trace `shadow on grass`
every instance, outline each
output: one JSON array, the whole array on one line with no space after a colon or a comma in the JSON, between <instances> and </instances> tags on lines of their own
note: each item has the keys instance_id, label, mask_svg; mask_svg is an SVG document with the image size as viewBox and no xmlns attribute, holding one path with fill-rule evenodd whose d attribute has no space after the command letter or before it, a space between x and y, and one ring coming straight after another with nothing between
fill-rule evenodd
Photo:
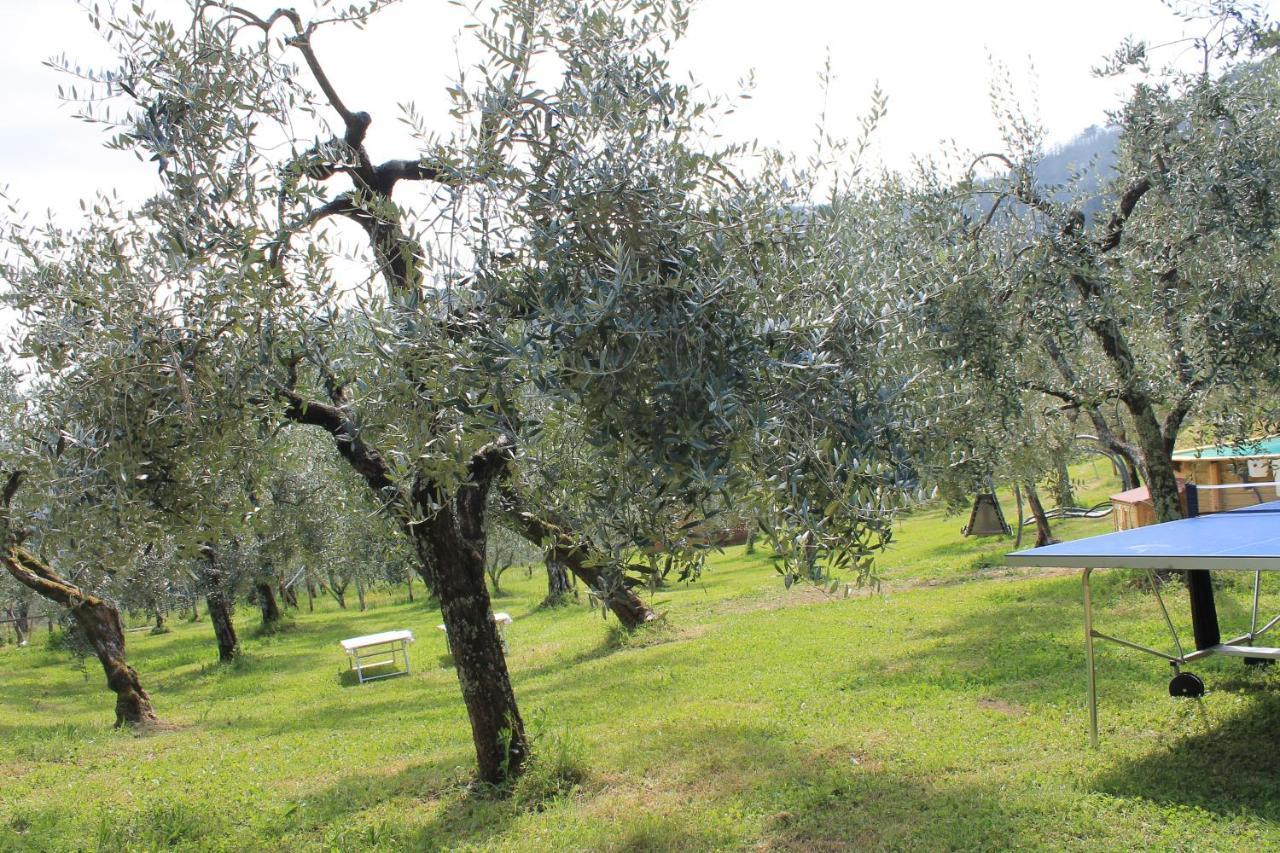
<instances>
[{"instance_id":1,"label":"shadow on grass","mask_svg":"<svg viewBox=\"0 0 1280 853\"><path fill-rule=\"evenodd\" d=\"M916 662L904 664L897 656L881 656L876 679L904 685L923 680L932 685L981 691L983 696L1015 703L1049 703L1084 708L1085 669L1080 578L1071 575L993 591L962 617L920 634L937 643ZM1212 722L1198 733L1176 736L1171 728L1167 746L1140 757L1126 760L1097 778L1096 789L1111 794L1199 808L1226 816L1246 812L1270 821L1280 820L1280 753L1273 733L1280 728L1280 678L1273 668L1247 669L1238 661L1217 658L1194 665L1210 687L1204 701L1215 714L1227 707L1224 694L1243 694L1243 707L1225 720ZM1147 631L1157 649L1172 646L1160 622L1154 598L1131 587L1125 574L1116 572L1095 587L1095 608L1101 619L1100 629L1127 638L1131 631ZM1097 643L1099 690L1103 713L1150 700L1134 696L1132 684L1164 684L1170 673L1168 666L1153 657L1105 643ZM1247 624L1248 611L1239 601L1223 596L1217 604L1225 635L1231 625ZM1183 599L1167 601L1185 644L1191 637ZM1142 711L1142 717L1160 713L1157 706Z\"/></svg>"},{"instance_id":2,"label":"shadow on grass","mask_svg":"<svg viewBox=\"0 0 1280 853\"><path fill-rule=\"evenodd\" d=\"M394 808L392 814L416 813L423 803L438 803L438 809L425 827L399 825L392 819L382 821L382 832L397 841L396 846L406 849L438 849L463 845L469 842L480 843L501 835L519 813L505 793L490 788L470 784L470 755L458 752L444 759L416 764L394 773L349 773L330 786L307 794L304 807L297 811L296 822L313 828L318 825L329 826L331 834L352 823L353 818L392 802L417 804L414 809Z\"/></svg>"},{"instance_id":3,"label":"shadow on grass","mask_svg":"<svg viewBox=\"0 0 1280 853\"><path fill-rule=\"evenodd\" d=\"M586 785L566 799L537 804L553 814L549 829L556 830L555 811L562 808L577 815L600 813L583 828L600 836L573 841L624 850L715 849L759 842L770 849L843 849L871 846L963 847L975 849L1035 845L1036 816L1012 811L999 789L962 782L928 780L858 764L851 753L819 752L790 740L782 729L765 724L692 725L663 746L663 779L628 768L626 776L599 768L589 769ZM399 805L407 800L434 806L425 822L412 817L383 819L380 830L405 849L486 848L500 844L524 814L517 800L468 784L471 755L458 752L452 759L414 765L397 773L350 773L326 788L306 795L294 829L337 831L365 812L411 814ZM706 824L689 821L684 809L697 801L729 807L753 818ZM652 744L635 744L637 752L653 752Z\"/></svg>"},{"instance_id":4,"label":"shadow on grass","mask_svg":"<svg viewBox=\"0 0 1280 853\"><path fill-rule=\"evenodd\" d=\"M364 682L360 681L358 673L353 669L344 670L338 674L337 681L339 685L345 688L362 687L378 682L395 678L409 676L410 672L405 671L401 665L395 664L383 664L376 666L365 666Z\"/></svg>"},{"instance_id":5,"label":"shadow on grass","mask_svg":"<svg viewBox=\"0 0 1280 853\"><path fill-rule=\"evenodd\" d=\"M610 628L595 645L568 656L555 658L539 666L520 668L512 673L522 682L533 681L545 676L570 673L579 666L593 661L602 660L622 651L653 647L676 643L684 639L670 622L663 620L643 625L632 631L628 631L615 622L610 623ZM570 674L566 680L580 684L581 678Z\"/></svg>"},{"instance_id":6,"label":"shadow on grass","mask_svg":"<svg viewBox=\"0 0 1280 853\"><path fill-rule=\"evenodd\" d=\"M1121 764L1095 780L1097 789L1118 796L1146 798L1161 803L1195 807L1223 815L1249 813L1270 821L1280 821L1280 751L1276 746L1275 732L1280 728L1280 696L1275 695L1274 686L1251 681L1245 688L1248 700L1240 711L1224 721L1215 722L1204 732L1176 740L1157 752Z\"/></svg>"},{"instance_id":7,"label":"shadow on grass","mask_svg":"<svg viewBox=\"0 0 1280 853\"><path fill-rule=\"evenodd\" d=\"M966 687L982 690L994 698L1017 702L1074 703L1083 700L1085 685L1085 650L1080 576L1072 575L989 586L981 598L966 606L964 614L923 630L903 629L909 640L926 640L933 645L909 662L891 648L875 660L884 670L872 674L878 679L918 681L923 673L932 684L949 688ZM1095 574L1095 613L1099 630L1162 647L1173 647L1159 621L1154 597L1128 587L1120 573L1112 573L1099 582ZM1138 680L1159 684L1168 678L1168 665L1151 656L1097 642L1099 692L1111 701L1125 692L1118 688ZM1129 636L1135 622L1142 622L1151 636ZM1170 611L1178 623L1177 604L1169 601ZM1189 639L1189 627L1180 633L1185 644Z\"/></svg>"}]
</instances>

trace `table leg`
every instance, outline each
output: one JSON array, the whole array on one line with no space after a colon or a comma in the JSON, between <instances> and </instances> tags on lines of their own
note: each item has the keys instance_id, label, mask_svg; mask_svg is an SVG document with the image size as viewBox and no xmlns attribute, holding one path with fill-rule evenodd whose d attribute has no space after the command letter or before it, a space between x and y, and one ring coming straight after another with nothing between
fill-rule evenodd
<instances>
[{"instance_id":1,"label":"table leg","mask_svg":"<svg viewBox=\"0 0 1280 853\"><path fill-rule=\"evenodd\" d=\"M1098 729L1097 706L1096 679L1094 649L1094 638L1090 581L1092 568L1085 568L1082 581L1085 617L1084 621L1086 645L1087 687L1090 724L1090 746L1096 748L1098 745Z\"/></svg>"}]
</instances>

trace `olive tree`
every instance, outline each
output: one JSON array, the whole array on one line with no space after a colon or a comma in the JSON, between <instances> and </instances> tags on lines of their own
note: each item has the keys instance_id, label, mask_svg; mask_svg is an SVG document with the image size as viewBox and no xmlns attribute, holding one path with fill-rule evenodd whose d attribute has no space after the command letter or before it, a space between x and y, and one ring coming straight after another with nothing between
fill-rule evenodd
<instances>
[{"instance_id":1,"label":"olive tree","mask_svg":"<svg viewBox=\"0 0 1280 853\"><path fill-rule=\"evenodd\" d=\"M115 726L151 725L157 720L149 695L126 658L124 628L118 604L107 594L112 568L127 564L138 541L121 528L123 519L136 520L140 514L127 507L106 470L94 436L67 422L56 428L43 416L33 388L19 389L18 377L8 367L0 371L0 563L15 582L66 611L103 667L109 689L116 694Z\"/></svg>"},{"instance_id":2,"label":"olive tree","mask_svg":"<svg viewBox=\"0 0 1280 853\"><path fill-rule=\"evenodd\" d=\"M325 27L366 22L384 3L328 11L309 21L290 9L254 11L224 2L196 2L180 25L143 12L93 12L92 19L121 54L118 68L88 73L89 117L115 126L114 144L158 164L158 192L137 212L100 200L85 233L11 231L22 255L9 271L29 345L45 370L81 375L102 351L124 359L145 430L116 449L125 475L161 482L167 498L193 498L210 485L198 475L286 423L324 433L409 540L447 625L482 779L496 783L522 770L529 747L490 609L484 574L488 509L584 582L626 626L642 625L653 613L622 578L622 555L721 505L765 506L789 566L810 565L817 554L859 569L890 532L890 506L914 475L907 453L916 433L915 413L895 408L913 374L901 359L886 357L906 306L888 281L863 283L858 259L839 256L840 217L813 195L819 181L803 168L751 148L718 144L707 120L718 107L671 77L666 55L687 24L684 4L510 0L482 10L470 30L484 57L448 90L455 104L448 122L405 110L414 137L405 159L375 160L366 143L371 121L322 62ZM119 401L100 385L84 406L98 421L119 425ZM565 434L590 451L570 465L557 451ZM355 272L334 233L364 241ZM396 195L410 184L430 190L415 211Z\"/></svg>"},{"instance_id":3,"label":"olive tree","mask_svg":"<svg viewBox=\"0 0 1280 853\"><path fill-rule=\"evenodd\" d=\"M1183 427L1207 403L1248 407L1260 389L1276 387L1280 313L1274 296L1277 204L1280 175L1276 118L1280 100L1274 57L1231 63L1229 49L1239 43L1229 33L1221 39L1200 41L1206 62L1194 72L1145 75L1115 118L1120 135L1116 174L1103 186L1103 214L1086 216L1086 198L1068 186L1043 186L1035 177L1043 146L1038 128L1008 111L1005 152L979 155L963 180L952 182L939 170L925 175L907 226L915 235L928 234L933 249L911 268L930 322L953 362L1006 396L1031 392L1061 409L1088 417L1103 445L1125 457L1147 482L1160 520L1182 516L1170 457ZM995 165L995 174L978 175L977 164ZM1127 58L1144 56L1138 45L1129 45ZM1228 64L1215 70L1214 57Z\"/></svg>"}]
</instances>

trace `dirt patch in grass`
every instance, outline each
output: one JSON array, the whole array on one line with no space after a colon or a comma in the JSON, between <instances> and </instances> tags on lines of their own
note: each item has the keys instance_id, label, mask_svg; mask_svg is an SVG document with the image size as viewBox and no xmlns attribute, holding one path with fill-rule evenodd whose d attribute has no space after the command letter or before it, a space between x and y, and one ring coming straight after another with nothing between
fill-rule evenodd
<instances>
[{"instance_id":1,"label":"dirt patch in grass","mask_svg":"<svg viewBox=\"0 0 1280 853\"><path fill-rule=\"evenodd\" d=\"M981 581L1013 581L1031 578L1041 578L1077 574L1081 569L1069 568L1033 568L1001 567L942 578L933 578L914 581L910 580L884 587L885 593L912 589L956 586Z\"/></svg>"},{"instance_id":2,"label":"dirt patch in grass","mask_svg":"<svg viewBox=\"0 0 1280 853\"><path fill-rule=\"evenodd\" d=\"M836 602L846 599L842 592L828 594L825 589L809 585L798 585L789 590L784 590L779 582L778 594L769 596L754 596L731 599L714 609L717 613L738 614L757 612L768 612L829 602ZM870 589L854 589L849 598L863 598L870 597L875 594Z\"/></svg>"},{"instance_id":3,"label":"dirt patch in grass","mask_svg":"<svg viewBox=\"0 0 1280 853\"><path fill-rule=\"evenodd\" d=\"M982 709L994 711L1012 717L1021 717L1026 715L1026 709L1018 705L1000 699L986 698L980 698L977 703L978 707Z\"/></svg>"},{"instance_id":4,"label":"dirt patch in grass","mask_svg":"<svg viewBox=\"0 0 1280 853\"><path fill-rule=\"evenodd\" d=\"M715 608L715 613L738 614L757 612L766 612L825 603L832 603L849 599L863 599L889 595L912 590L955 586L984 581L1014 581L1032 578L1043 578L1076 574L1080 569L1064 568L1017 568L1007 567L942 578L934 578L885 583L878 588L850 586L846 595L844 583L834 595L828 592L826 587L800 583L788 591L782 588L780 583L777 595L756 595L730 599Z\"/></svg>"}]
</instances>

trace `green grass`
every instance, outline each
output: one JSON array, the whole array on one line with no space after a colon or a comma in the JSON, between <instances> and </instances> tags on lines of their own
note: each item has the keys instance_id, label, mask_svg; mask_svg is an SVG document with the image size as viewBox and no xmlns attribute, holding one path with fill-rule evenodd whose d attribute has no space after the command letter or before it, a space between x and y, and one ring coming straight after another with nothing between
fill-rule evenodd
<instances>
[{"instance_id":1,"label":"green grass","mask_svg":"<svg viewBox=\"0 0 1280 853\"><path fill-rule=\"evenodd\" d=\"M1087 749L1078 576L1061 572L1030 576L972 567L1011 541L956 541L962 520L929 510L904 521L896 548L885 558L883 594L831 599L805 585L784 592L765 557L733 549L712 562L702 581L654 595L667 619L656 629L625 638L584 607L537 610L544 580L508 576L495 607L513 614L510 661L521 707L536 741L537 763L509 797L471 788L472 755L468 725L434 609L383 595L367 613L336 610L328 601L277 636L247 638L243 663L219 667L208 623L177 623L167 635L129 634L130 654L169 729L142 736L116 732L100 670L38 646L0 652L0 849L585 849L1063 849L1263 849L1280 845L1280 779L1272 745L1280 714L1276 675L1221 660L1196 667L1211 688L1203 703L1169 699L1163 663L1114 647L1101 648L1102 749ZM400 626L414 629L413 675L355 687L344 684L340 638ZM1159 611L1122 573L1100 573L1096 587L1101 628L1144 642L1163 644ZM1224 620L1247 621L1242 585L1220 599ZM242 634L248 635L256 614L241 607ZM1185 597L1173 592L1174 618L1187 613Z\"/></svg>"},{"instance_id":2,"label":"green grass","mask_svg":"<svg viewBox=\"0 0 1280 853\"><path fill-rule=\"evenodd\" d=\"M901 518L889 549L877 559L877 571L882 581L891 587L906 584L954 582L1010 573L1003 568L1003 555L1011 550L1011 541L1002 537L965 538L960 535L960 529L968 523L968 506L959 514L948 513L943 507L935 506L917 510ZM1120 489L1106 461L1096 460L1073 465L1072 476L1077 502L1086 507L1095 506ZM1055 537L1066 540L1112 531L1113 523L1110 517L1098 519L1055 520L1051 525ZM1017 531L1017 508L1011 489L1003 488L997 492L1006 520ZM1028 524L1023 533L1022 548L1033 547L1035 540L1035 527ZM1030 509L1023 503L1024 517L1030 517Z\"/></svg>"}]
</instances>

